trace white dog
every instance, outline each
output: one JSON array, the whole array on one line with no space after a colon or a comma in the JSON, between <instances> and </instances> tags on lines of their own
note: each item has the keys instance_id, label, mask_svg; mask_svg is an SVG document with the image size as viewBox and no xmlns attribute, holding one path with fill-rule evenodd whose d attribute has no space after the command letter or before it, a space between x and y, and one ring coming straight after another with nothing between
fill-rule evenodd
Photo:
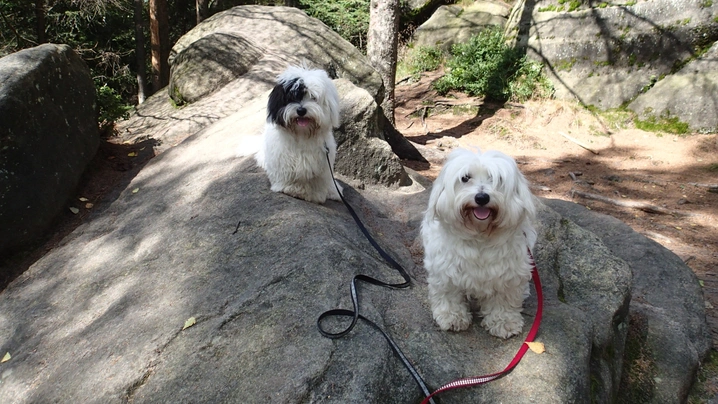
<instances>
[{"instance_id":1,"label":"white dog","mask_svg":"<svg viewBox=\"0 0 718 404\"><path fill-rule=\"evenodd\" d=\"M333 128L339 127L339 98L337 89L324 70L311 70L303 67L291 66L278 77L276 85L270 94L267 107L267 118L262 143L256 157L258 164L267 172L271 185L271 190L316 203L324 203L326 199L340 200L341 187L336 188L328 164L334 165L337 145L333 135Z\"/></svg>"},{"instance_id":2,"label":"white dog","mask_svg":"<svg viewBox=\"0 0 718 404\"><path fill-rule=\"evenodd\" d=\"M425 251L424 263L428 274L428 289L433 318L442 330L460 331L468 328L472 320L468 299L474 296L478 301L483 319L481 324L492 335L505 338L521 333L524 322L521 314L523 301L528 295L528 283L531 276L531 263L527 248L532 248L536 240L536 232L532 224L536 209L527 181L512 158L498 151L476 152L458 149L450 154L440 174L434 183L421 229L421 234Z\"/></svg>"}]
</instances>

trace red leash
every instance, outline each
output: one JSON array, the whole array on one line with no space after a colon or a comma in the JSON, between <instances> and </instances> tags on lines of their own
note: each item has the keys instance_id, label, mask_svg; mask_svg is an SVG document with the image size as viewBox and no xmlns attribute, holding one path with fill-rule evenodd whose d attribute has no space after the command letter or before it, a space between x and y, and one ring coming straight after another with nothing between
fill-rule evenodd
<instances>
[{"instance_id":1,"label":"red leash","mask_svg":"<svg viewBox=\"0 0 718 404\"><path fill-rule=\"evenodd\" d=\"M531 328L524 342L512 360L506 368L499 372L487 375L464 378L455 380L440 387L423 400L421 404L426 404L430 401L432 397L442 392L459 388L475 386L487 383L497 379L509 373L520 361L528 349L528 342L533 342L539 328L542 316L543 300L542 289L538 272L535 262L530 250L528 252L532 262L532 277L537 295L537 308L536 315Z\"/></svg>"}]
</instances>

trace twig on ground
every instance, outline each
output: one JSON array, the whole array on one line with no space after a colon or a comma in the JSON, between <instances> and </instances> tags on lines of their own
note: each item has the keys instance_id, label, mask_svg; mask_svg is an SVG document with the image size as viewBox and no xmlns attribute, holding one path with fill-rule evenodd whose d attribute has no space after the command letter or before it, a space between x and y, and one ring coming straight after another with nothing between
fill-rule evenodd
<instances>
[{"instance_id":1,"label":"twig on ground","mask_svg":"<svg viewBox=\"0 0 718 404\"><path fill-rule=\"evenodd\" d=\"M432 105L421 105L405 115L406 118L420 111L424 114L426 114L426 111L430 108L435 108L441 106L460 106L475 107L479 107L483 104L480 102L467 102L447 100L435 100Z\"/></svg>"},{"instance_id":2,"label":"twig on ground","mask_svg":"<svg viewBox=\"0 0 718 404\"><path fill-rule=\"evenodd\" d=\"M584 144L578 140L569 136L563 132L559 132L559 134L570 141L587 150L596 155L600 154L599 153L598 151L592 149Z\"/></svg>"},{"instance_id":3,"label":"twig on ground","mask_svg":"<svg viewBox=\"0 0 718 404\"><path fill-rule=\"evenodd\" d=\"M413 75L409 75L399 80L395 83L395 85L399 85L410 80L414 77ZM420 76L421 78L421 75Z\"/></svg>"},{"instance_id":4,"label":"twig on ground","mask_svg":"<svg viewBox=\"0 0 718 404\"><path fill-rule=\"evenodd\" d=\"M691 216L691 214L686 212L679 212L639 201L625 200L627 201L613 199L600 195L588 193L573 189L569 192L572 198L577 196L586 199L595 200L616 206L634 209L638 209L650 213L678 216Z\"/></svg>"}]
</instances>

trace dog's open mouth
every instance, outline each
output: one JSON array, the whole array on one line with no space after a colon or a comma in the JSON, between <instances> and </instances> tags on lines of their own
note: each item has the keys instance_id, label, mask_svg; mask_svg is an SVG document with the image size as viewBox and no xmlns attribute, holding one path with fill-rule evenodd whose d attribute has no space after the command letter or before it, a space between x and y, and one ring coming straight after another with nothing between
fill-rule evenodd
<instances>
[{"instance_id":1,"label":"dog's open mouth","mask_svg":"<svg viewBox=\"0 0 718 404\"><path fill-rule=\"evenodd\" d=\"M480 206L478 207L474 207L472 211L475 218L482 221L488 219L491 215L491 210L488 208L484 206Z\"/></svg>"},{"instance_id":2,"label":"dog's open mouth","mask_svg":"<svg viewBox=\"0 0 718 404\"><path fill-rule=\"evenodd\" d=\"M304 127L311 125L313 120L311 118L303 117L298 117L297 116L296 121L297 126Z\"/></svg>"}]
</instances>

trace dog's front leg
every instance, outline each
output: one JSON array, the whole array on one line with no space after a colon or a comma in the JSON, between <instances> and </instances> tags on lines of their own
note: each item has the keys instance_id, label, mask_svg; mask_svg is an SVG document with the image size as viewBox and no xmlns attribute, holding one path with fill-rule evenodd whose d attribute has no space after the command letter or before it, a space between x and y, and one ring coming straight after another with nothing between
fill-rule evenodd
<instances>
[{"instance_id":1,"label":"dog's front leg","mask_svg":"<svg viewBox=\"0 0 718 404\"><path fill-rule=\"evenodd\" d=\"M461 331L467 329L471 323L472 319L469 309L468 301L465 294L462 289L458 288L447 280L439 280L429 278L429 298L434 319L442 330L446 330Z\"/></svg>"},{"instance_id":2,"label":"dog's front leg","mask_svg":"<svg viewBox=\"0 0 718 404\"><path fill-rule=\"evenodd\" d=\"M507 290L503 293L494 293L493 295L482 300L481 305L481 314L484 317L481 324L491 335L505 339L517 334L521 333L524 323L521 313L524 296L523 288L519 287Z\"/></svg>"}]
</instances>

